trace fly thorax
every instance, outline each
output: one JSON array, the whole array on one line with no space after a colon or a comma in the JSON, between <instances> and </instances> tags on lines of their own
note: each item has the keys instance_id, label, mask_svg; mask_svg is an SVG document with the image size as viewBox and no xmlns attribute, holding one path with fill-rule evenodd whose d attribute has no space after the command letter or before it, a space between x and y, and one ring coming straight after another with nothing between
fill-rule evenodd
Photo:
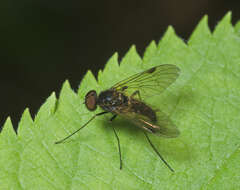
<instances>
[{"instance_id":1,"label":"fly thorax","mask_svg":"<svg viewBox=\"0 0 240 190\"><path fill-rule=\"evenodd\" d=\"M120 107L125 105L128 101L128 98L121 93L118 92L113 90L108 90L101 92L99 95L98 101L98 105L104 109L105 110L110 112L114 111Z\"/></svg>"}]
</instances>

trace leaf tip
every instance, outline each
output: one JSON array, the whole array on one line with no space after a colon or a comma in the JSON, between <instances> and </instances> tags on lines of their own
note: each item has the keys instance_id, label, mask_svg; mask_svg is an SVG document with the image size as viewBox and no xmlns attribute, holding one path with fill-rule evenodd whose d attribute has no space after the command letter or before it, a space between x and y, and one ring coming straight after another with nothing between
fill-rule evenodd
<instances>
[{"instance_id":1,"label":"leaf tip","mask_svg":"<svg viewBox=\"0 0 240 190\"><path fill-rule=\"evenodd\" d=\"M158 48L160 48L161 44L165 42L165 41L169 41L167 40L169 39L173 36L177 36L175 35L175 31L173 27L174 26L169 25L162 38L159 42L158 44Z\"/></svg>"},{"instance_id":2,"label":"leaf tip","mask_svg":"<svg viewBox=\"0 0 240 190\"><path fill-rule=\"evenodd\" d=\"M171 25L169 25L165 33L166 34L170 35L175 34L175 30L173 26Z\"/></svg>"},{"instance_id":3,"label":"leaf tip","mask_svg":"<svg viewBox=\"0 0 240 190\"><path fill-rule=\"evenodd\" d=\"M31 115L30 110L27 106L27 109L26 107L22 115L21 120L24 118L28 118L32 120L32 116ZM20 122L21 122L21 121L20 120Z\"/></svg>"},{"instance_id":4,"label":"leaf tip","mask_svg":"<svg viewBox=\"0 0 240 190\"><path fill-rule=\"evenodd\" d=\"M113 57L117 59L118 59L118 55L119 57L118 52L116 52L111 56Z\"/></svg>"},{"instance_id":5,"label":"leaf tip","mask_svg":"<svg viewBox=\"0 0 240 190\"><path fill-rule=\"evenodd\" d=\"M74 91L71 86L70 82L67 80L66 79L62 86L59 97L60 100L61 98L63 95L63 94L67 94L69 92L73 93L72 92L74 93ZM58 101L57 98L56 101Z\"/></svg>"},{"instance_id":6,"label":"leaf tip","mask_svg":"<svg viewBox=\"0 0 240 190\"><path fill-rule=\"evenodd\" d=\"M4 126L7 125L12 125L12 122L10 116L8 116L4 124Z\"/></svg>"},{"instance_id":7,"label":"leaf tip","mask_svg":"<svg viewBox=\"0 0 240 190\"><path fill-rule=\"evenodd\" d=\"M228 11L224 17L225 18L229 20L231 22L232 15L232 11Z\"/></svg>"},{"instance_id":8,"label":"leaf tip","mask_svg":"<svg viewBox=\"0 0 240 190\"><path fill-rule=\"evenodd\" d=\"M142 62L142 60L139 54L138 53L135 45L132 45L123 57L120 63L120 67L122 68L126 67L124 68L129 68L129 64L135 67L137 67L138 64Z\"/></svg>"},{"instance_id":9,"label":"leaf tip","mask_svg":"<svg viewBox=\"0 0 240 190\"><path fill-rule=\"evenodd\" d=\"M214 30L213 34L215 37L219 35L227 36L225 35L230 31L234 30L231 22L232 14L230 10L227 14L226 12L226 14L217 25Z\"/></svg>"},{"instance_id":10,"label":"leaf tip","mask_svg":"<svg viewBox=\"0 0 240 190\"><path fill-rule=\"evenodd\" d=\"M208 23L208 15L204 15L203 17L198 24L191 35L188 41L189 46L190 45L195 44L200 44L202 43L202 39L205 38L207 40L209 40L209 37L211 37L211 33Z\"/></svg>"},{"instance_id":11,"label":"leaf tip","mask_svg":"<svg viewBox=\"0 0 240 190\"><path fill-rule=\"evenodd\" d=\"M133 43L129 49L129 53L131 51L136 51L136 45L134 44Z\"/></svg>"},{"instance_id":12,"label":"leaf tip","mask_svg":"<svg viewBox=\"0 0 240 190\"><path fill-rule=\"evenodd\" d=\"M65 88L71 89L71 86L68 80L65 80L62 86L62 89Z\"/></svg>"},{"instance_id":13,"label":"leaf tip","mask_svg":"<svg viewBox=\"0 0 240 190\"><path fill-rule=\"evenodd\" d=\"M16 136L15 130L14 130L10 116L8 116L3 126L1 133L1 135L12 136L12 135Z\"/></svg>"},{"instance_id":14,"label":"leaf tip","mask_svg":"<svg viewBox=\"0 0 240 190\"><path fill-rule=\"evenodd\" d=\"M208 26L208 16L209 15L205 14L200 21L199 24L203 24Z\"/></svg>"},{"instance_id":15,"label":"leaf tip","mask_svg":"<svg viewBox=\"0 0 240 190\"><path fill-rule=\"evenodd\" d=\"M32 127L33 121L29 108L26 108L23 113L18 126L17 131L18 136L22 136L22 134L26 131L28 131L27 128L26 124L27 125L29 126L27 127Z\"/></svg>"},{"instance_id":16,"label":"leaf tip","mask_svg":"<svg viewBox=\"0 0 240 190\"><path fill-rule=\"evenodd\" d=\"M54 112L56 108L56 103L57 99L55 93L53 92L46 100L45 102L40 108L34 119L34 123L36 123L42 120L42 121L51 115L55 113Z\"/></svg>"},{"instance_id":17,"label":"leaf tip","mask_svg":"<svg viewBox=\"0 0 240 190\"><path fill-rule=\"evenodd\" d=\"M145 62L149 62L149 61L155 54L157 50L157 45L155 41L153 39L146 48L144 53L143 60L144 64Z\"/></svg>"},{"instance_id":18,"label":"leaf tip","mask_svg":"<svg viewBox=\"0 0 240 190\"><path fill-rule=\"evenodd\" d=\"M77 92L78 96L82 96L82 93L85 92L87 91L85 90L89 90L89 87L93 86L91 87L97 86L98 83L97 80L94 75L91 71L92 70L88 70L87 72L82 79L79 85Z\"/></svg>"},{"instance_id":19,"label":"leaf tip","mask_svg":"<svg viewBox=\"0 0 240 190\"><path fill-rule=\"evenodd\" d=\"M230 11L228 12L227 12L220 22L221 24L222 22L225 23L231 24L232 14L232 12Z\"/></svg>"},{"instance_id":20,"label":"leaf tip","mask_svg":"<svg viewBox=\"0 0 240 190\"><path fill-rule=\"evenodd\" d=\"M101 83L104 79L105 72L107 74L108 72L112 72L114 70L118 70L119 68L118 58L118 54L116 51L110 58L107 62L103 70L101 75L98 76L98 82Z\"/></svg>"}]
</instances>

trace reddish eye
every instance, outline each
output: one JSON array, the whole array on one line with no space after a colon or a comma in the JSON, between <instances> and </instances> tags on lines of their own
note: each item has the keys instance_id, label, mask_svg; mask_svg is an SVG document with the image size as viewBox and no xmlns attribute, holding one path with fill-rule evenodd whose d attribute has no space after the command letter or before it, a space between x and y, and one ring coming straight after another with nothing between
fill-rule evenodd
<instances>
[{"instance_id":1,"label":"reddish eye","mask_svg":"<svg viewBox=\"0 0 240 190\"><path fill-rule=\"evenodd\" d=\"M97 108L97 94L95 90L92 90L88 92L85 97L85 104L88 110L93 111Z\"/></svg>"}]
</instances>

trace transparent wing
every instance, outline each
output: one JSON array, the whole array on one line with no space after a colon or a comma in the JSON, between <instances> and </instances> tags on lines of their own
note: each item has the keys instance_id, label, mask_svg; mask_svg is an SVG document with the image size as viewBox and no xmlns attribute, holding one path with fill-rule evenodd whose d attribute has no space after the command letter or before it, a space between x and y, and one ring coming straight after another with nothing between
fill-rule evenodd
<instances>
[{"instance_id":1,"label":"transparent wing","mask_svg":"<svg viewBox=\"0 0 240 190\"><path fill-rule=\"evenodd\" d=\"M140 96L144 98L147 97L161 93L176 80L179 75L180 71L180 70L177 66L169 64L163 64L165 65L160 65L149 69L140 73L134 75L126 79L121 81L113 86L112 88L127 94L131 95L133 92L138 91L140 92Z\"/></svg>"},{"instance_id":2,"label":"transparent wing","mask_svg":"<svg viewBox=\"0 0 240 190\"><path fill-rule=\"evenodd\" d=\"M168 138L173 138L177 137L180 133L176 126L166 114L159 110L156 113L157 117L157 121L155 122L151 121L148 117L132 112L124 114L118 114L125 118L129 120L135 124L137 126L153 134Z\"/></svg>"}]
</instances>

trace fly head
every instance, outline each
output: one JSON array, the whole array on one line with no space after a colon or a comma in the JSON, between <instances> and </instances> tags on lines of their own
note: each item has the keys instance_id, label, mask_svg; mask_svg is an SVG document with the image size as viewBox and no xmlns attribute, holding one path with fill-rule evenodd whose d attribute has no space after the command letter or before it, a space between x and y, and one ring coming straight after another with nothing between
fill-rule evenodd
<instances>
[{"instance_id":1,"label":"fly head","mask_svg":"<svg viewBox=\"0 0 240 190\"><path fill-rule=\"evenodd\" d=\"M97 106L97 101L98 99L97 94L95 90L92 90L88 92L85 97L85 104L87 108L89 111L92 111L96 110Z\"/></svg>"}]
</instances>

